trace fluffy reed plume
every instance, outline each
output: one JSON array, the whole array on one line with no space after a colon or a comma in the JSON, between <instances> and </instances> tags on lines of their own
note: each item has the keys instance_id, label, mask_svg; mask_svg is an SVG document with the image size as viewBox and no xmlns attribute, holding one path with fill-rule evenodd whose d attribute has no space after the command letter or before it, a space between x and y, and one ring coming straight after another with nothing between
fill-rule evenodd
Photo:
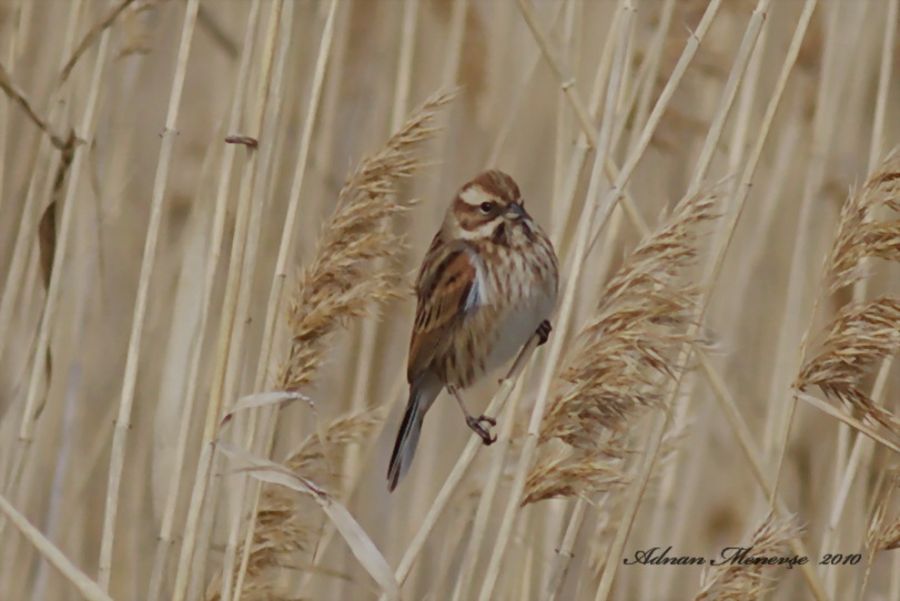
<instances>
[{"instance_id":1,"label":"fluffy reed plume","mask_svg":"<svg viewBox=\"0 0 900 601\"><path fill-rule=\"evenodd\" d=\"M698 232L696 226L714 219L718 190L714 189L683 199L661 228L640 244L607 286L595 317L581 332L573 349L565 359L560 372L561 389L552 402L542 425L540 442L546 452L550 439L562 441L570 449L562 455L539 461L530 474L524 497L529 502L551 497L596 492L595 486L621 482L621 476L612 476L609 461L622 453L610 451L610 447L621 446L628 421L645 408L661 406L665 389L661 381L676 378L675 355L682 343L690 341L689 329L697 295L696 289L680 277L697 255Z\"/></svg>"},{"instance_id":2,"label":"fluffy reed plume","mask_svg":"<svg viewBox=\"0 0 900 601\"><path fill-rule=\"evenodd\" d=\"M900 422L888 411L878 406L860 387L868 369L875 363L900 351L900 299L886 296L868 302L844 306L829 324L819 353L804 364L794 383L795 390L804 391L811 386L818 386L827 397L837 400L870 422L876 423L900 433ZM900 262L900 220L878 221L872 213L880 206L900 212L900 149L894 149L882 162L858 192L850 194L842 209L837 235L826 265L826 280L832 293L865 277L863 261L867 258L873 257Z\"/></svg>"},{"instance_id":3,"label":"fluffy reed plume","mask_svg":"<svg viewBox=\"0 0 900 601\"><path fill-rule=\"evenodd\" d=\"M879 537L879 544L878 549L882 551L889 550L895 550L900 549L900 516L891 523L886 525L883 529Z\"/></svg>"},{"instance_id":4,"label":"fluffy reed plume","mask_svg":"<svg viewBox=\"0 0 900 601\"><path fill-rule=\"evenodd\" d=\"M599 457L597 453L580 450L565 450L544 454L530 472L526 481L523 505L551 498L583 496L610 489L624 483L623 477L614 460L621 459L621 455L616 447L610 445L608 454Z\"/></svg>"},{"instance_id":5,"label":"fluffy reed plume","mask_svg":"<svg viewBox=\"0 0 900 601\"><path fill-rule=\"evenodd\" d=\"M895 495L900 489L900 465L887 470L874 497L877 501L865 532L866 562L864 575L858 598L862 599L867 588L876 557L884 551L900 549L900 513L895 513L892 520L889 516Z\"/></svg>"},{"instance_id":6,"label":"fluffy reed plume","mask_svg":"<svg viewBox=\"0 0 900 601\"><path fill-rule=\"evenodd\" d=\"M768 565L751 561L752 558L768 558L784 556L788 549L788 540L799 536L801 529L793 518L779 519L770 514L756 530L752 536L746 556L747 560L735 563L730 561L712 568L704 573L701 588L693 601L751 601L759 598L772 588L774 581L770 574L773 570Z\"/></svg>"},{"instance_id":7,"label":"fluffy reed plume","mask_svg":"<svg viewBox=\"0 0 900 601\"><path fill-rule=\"evenodd\" d=\"M890 429L900 429L900 422L889 412L875 404L860 386L869 367L885 357L893 355L900 351L900 300L889 297L882 297L866 303L849 305L842 308L829 327L820 352L803 366L794 386L801 392L811 386L818 386L826 396L839 400L849 408Z\"/></svg>"},{"instance_id":8,"label":"fluffy reed plume","mask_svg":"<svg viewBox=\"0 0 900 601\"><path fill-rule=\"evenodd\" d=\"M875 548L879 551L895 550L900 549L900 515L891 522L883 524L877 535L876 544Z\"/></svg>"},{"instance_id":9,"label":"fluffy reed plume","mask_svg":"<svg viewBox=\"0 0 900 601\"><path fill-rule=\"evenodd\" d=\"M893 468L886 478L883 494L872 516L866 538L867 547L869 552L870 560L878 553L883 551L900 549L900 513L896 514L893 519L889 518L890 507L894 496L900 489L900 468Z\"/></svg>"},{"instance_id":10,"label":"fluffy reed plume","mask_svg":"<svg viewBox=\"0 0 900 601\"><path fill-rule=\"evenodd\" d=\"M410 208L414 201L398 196L396 188L398 180L409 177L423 163L411 153L417 145L435 132L432 122L439 109L453 98L452 93L439 93L426 100L378 152L363 161L341 189L335 211L324 227L312 263L303 270L289 307L288 320L292 338L291 348L278 376L277 386L284 390L297 390L310 383L320 365L331 334L351 318L363 316L372 307L399 295L402 288L402 278L396 264L405 243L404 239L384 226L394 217Z\"/></svg>"},{"instance_id":11,"label":"fluffy reed plume","mask_svg":"<svg viewBox=\"0 0 900 601\"><path fill-rule=\"evenodd\" d=\"M309 515L297 512L299 495L275 486L265 487L260 503L254 534L254 541L249 555L245 579L241 598L253 601L260 601L268 599L278 599L275 578L269 577L269 570L287 565L286 561L292 554L309 548L315 537L317 526L315 521L309 519ZM220 600L221 575L219 572L210 581L204 598L208 601L216 601Z\"/></svg>"},{"instance_id":12,"label":"fluffy reed plume","mask_svg":"<svg viewBox=\"0 0 900 601\"><path fill-rule=\"evenodd\" d=\"M334 213L325 225L312 262L303 270L288 310L288 322L292 337L288 356L278 374L276 386L283 390L295 391L311 383L323 360L330 338L337 329L353 318L365 315L373 306L400 295L403 279L397 262L406 242L387 226L392 218L410 208L413 200L401 198L397 191L398 180L411 176L423 163L413 155L413 150L436 131L432 123L439 110L453 98L452 93L437 93L418 108L377 153L363 160L341 189ZM282 566L291 553L301 550L309 543L313 524L319 521L317 508L303 506L309 500L280 487L266 486L260 500L244 590L247 599L274 599L273 579L263 577L268 568ZM325 436L312 435L285 463L289 468L327 488L336 484L332 464L345 447L368 433L382 414L368 412L337 419L327 428ZM207 599L218 598L214 588Z\"/></svg>"},{"instance_id":13,"label":"fluffy reed plume","mask_svg":"<svg viewBox=\"0 0 900 601\"><path fill-rule=\"evenodd\" d=\"M313 480L325 483L326 481L339 482L340 474L334 469L343 462L341 454L349 445L359 443L367 439L383 421L385 412L384 405L375 408L349 414L334 419L328 426L323 437L316 433L310 434L295 451L288 456L284 463L293 470Z\"/></svg>"},{"instance_id":14,"label":"fluffy reed plume","mask_svg":"<svg viewBox=\"0 0 900 601\"><path fill-rule=\"evenodd\" d=\"M867 256L900 262L900 220L884 221L872 221L872 212L879 207L887 207L894 211L900 211L900 149L894 149L856 193L851 193L842 209L837 236L828 263L829 286L831 293L864 277L862 262Z\"/></svg>"}]
</instances>

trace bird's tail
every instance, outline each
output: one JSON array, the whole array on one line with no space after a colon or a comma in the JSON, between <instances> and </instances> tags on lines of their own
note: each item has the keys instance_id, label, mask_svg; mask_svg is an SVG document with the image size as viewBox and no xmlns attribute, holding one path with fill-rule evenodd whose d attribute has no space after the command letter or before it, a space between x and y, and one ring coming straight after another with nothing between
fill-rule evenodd
<instances>
[{"instance_id":1,"label":"bird's tail","mask_svg":"<svg viewBox=\"0 0 900 601\"><path fill-rule=\"evenodd\" d=\"M425 415L442 388L439 383L433 382L427 382L416 381L411 385L409 398L405 412L393 449L387 474L389 492L393 491L412 463L419 439Z\"/></svg>"}]
</instances>

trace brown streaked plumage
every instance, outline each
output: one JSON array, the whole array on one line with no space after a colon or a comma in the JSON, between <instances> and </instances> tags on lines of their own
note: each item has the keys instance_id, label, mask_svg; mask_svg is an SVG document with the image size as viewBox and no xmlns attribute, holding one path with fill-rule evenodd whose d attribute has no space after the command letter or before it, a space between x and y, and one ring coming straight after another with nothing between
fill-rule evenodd
<instances>
[{"instance_id":1,"label":"brown streaked plumage","mask_svg":"<svg viewBox=\"0 0 900 601\"><path fill-rule=\"evenodd\" d=\"M494 420L486 416L474 417L465 408L459 393L486 373L508 361L535 335L546 341L550 328L548 318L555 304L558 284L558 265L551 243L526 211L518 186L510 176L496 169L480 174L461 188L449 206L442 226L435 236L423 261L416 284L418 303L410 345L407 376L410 386L409 402L395 444L388 472L389 487L392 491L411 464L425 414L442 389L446 388L458 401L468 424L488 444L494 441L484 423L494 425Z\"/></svg>"}]
</instances>

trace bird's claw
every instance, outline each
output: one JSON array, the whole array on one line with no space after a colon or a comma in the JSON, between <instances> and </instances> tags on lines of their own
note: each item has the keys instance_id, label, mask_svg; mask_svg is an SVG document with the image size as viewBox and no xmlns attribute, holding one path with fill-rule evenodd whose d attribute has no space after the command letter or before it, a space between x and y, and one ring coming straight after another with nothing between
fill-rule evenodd
<instances>
[{"instance_id":1,"label":"bird's claw","mask_svg":"<svg viewBox=\"0 0 900 601\"><path fill-rule=\"evenodd\" d=\"M537 329L535 333L539 336L538 347L546 343L552 330L552 326L549 320L543 320Z\"/></svg>"},{"instance_id":2,"label":"bird's claw","mask_svg":"<svg viewBox=\"0 0 900 601\"><path fill-rule=\"evenodd\" d=\"M477 417L473 416L466 416L466 422L468 427L481 437L483 444L490 445L497 441L497 436L490 433L488 429L483 426L482 422L489 424L489 426L496 426L496 419L483 415Z\"/></svg>"}]
</instances>

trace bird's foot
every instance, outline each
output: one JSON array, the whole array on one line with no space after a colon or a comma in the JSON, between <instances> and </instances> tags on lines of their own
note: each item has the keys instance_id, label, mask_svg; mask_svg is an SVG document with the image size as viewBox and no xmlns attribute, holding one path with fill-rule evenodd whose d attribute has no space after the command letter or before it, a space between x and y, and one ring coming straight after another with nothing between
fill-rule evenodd
<instances>
[{"instance_id":1,"label":"bird's foot","mask_svg":"<svg viewBox=\"0 0 900 601\"><path fill-rule=\"evenodd\" d=\"M497 441L497 436L490 433L489 429L484 426L483 423L489 424L489 427L496 425L496 419L483 415L476 417L470 415L466 417L466 422L469 428L479 435L485 445L490 445Z\"/></svg>"},{"instance_id":2,"label":"bird's foot","mask_svg":"<svg viewBox=\"0 0 900 601\"><path fill-rule=\"evenodd\" d=\"M543 320L536 330L536 332L539 338L538 347L546 343L552 330L552 326L549 320Z\"/></svg>"}]
</instances>

